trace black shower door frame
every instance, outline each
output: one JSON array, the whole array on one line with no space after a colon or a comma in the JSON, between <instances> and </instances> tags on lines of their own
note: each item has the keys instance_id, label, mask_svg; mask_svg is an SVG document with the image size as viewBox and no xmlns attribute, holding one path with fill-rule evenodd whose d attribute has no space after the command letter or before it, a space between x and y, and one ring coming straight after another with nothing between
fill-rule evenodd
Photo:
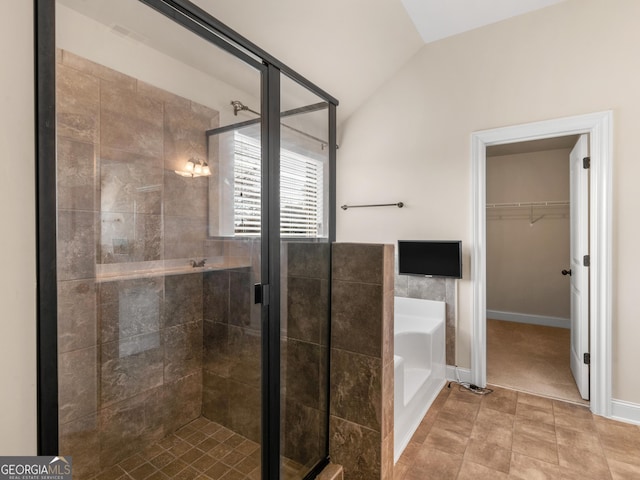
<instances>
[{"instance_id":1,"label":"black shower door frame","mask_svg":"<svg viewBox=\"0 0 640 480\"><path fill-rule=\"evenodd\" d=\"M262 307L262 478L272 480L280 478L279 468L281 424L280 411L280 337L281 333L280 310L280 208L279 199L280 177L280 79L283 74L328 102L329 140L329 242L335 242L335 214L336 114L338 100L188 0L137 0L160 12L185 28L261 71L262 169L262 231L267 232L261 239L261 279L268 279L259 289L263 293ZM35 127L37 246L37 450L39 455L57 455L59 451L58 394L56 237L56 123L55 100L55 0L34 0L35 95L36 115ZM328 462L329 440L326 434L325 455L306 478L313 478ZM327 412L325 428L328 434L329 416ZM329 389L329 375L327 375L327 393Z\"/></svg>"}]
</instances>

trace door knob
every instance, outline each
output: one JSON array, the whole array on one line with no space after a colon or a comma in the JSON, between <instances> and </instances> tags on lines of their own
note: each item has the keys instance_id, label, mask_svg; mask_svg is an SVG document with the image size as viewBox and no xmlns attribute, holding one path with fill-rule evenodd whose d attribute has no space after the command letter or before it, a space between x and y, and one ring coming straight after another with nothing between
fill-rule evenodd
<instances>
[{"instance_id":1,"label":"door knob","mask_svg":"<svg viewBox=\"0 0 640 480\"><path fill-rule=\"evenodd\" d=\"M572 274L571 269L567 270L563 269L561 273L563 273L561 274L565 276L567 275L571 276Z\"/></svg>"}]
</instances>

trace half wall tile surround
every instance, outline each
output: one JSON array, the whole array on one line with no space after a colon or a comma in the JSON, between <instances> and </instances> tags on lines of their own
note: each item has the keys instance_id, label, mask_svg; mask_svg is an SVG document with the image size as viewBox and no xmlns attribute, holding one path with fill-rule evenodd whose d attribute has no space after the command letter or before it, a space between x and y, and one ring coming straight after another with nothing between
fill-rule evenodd
<instances>
[{"instance_id":1,"label":"half wall tile surround","mask_svg":"<svg viewBox=\"0 0 640 480\"><path fill-rule=\"evenodd\" d=\"M331 346L331 366L330 453L332 461L343 466L345 478L352 480L391 480L393 476L393 405L394 393L393 366L394 247L390 245L356 244L338 243L333 245L332 267Z\"/></svg>"},{"instance_id":2,"label":"half wall tile surround","mask_svg":"<svg viewBox=\"0 0 640 480\"><path fill-rule=\"evenodd\" d=\"M456 295L455 291L456 287L456 279L442 278L433 278L405 275L398 275L396 271L395 278L395 295L401 297L414 298L428 300L444 301L446 304L446 361L447 365L456 365L456 353L455 349L456 339Z\"/></svg>"}]
</instances>

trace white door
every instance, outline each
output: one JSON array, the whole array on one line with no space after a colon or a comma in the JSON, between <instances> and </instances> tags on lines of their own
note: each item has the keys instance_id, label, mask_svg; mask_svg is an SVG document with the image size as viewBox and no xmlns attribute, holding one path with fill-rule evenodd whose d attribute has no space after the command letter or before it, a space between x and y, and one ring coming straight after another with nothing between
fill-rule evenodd
<instances>
[{"instance_id":1,"label":"white door","mask_svg":"<svg viewBox=\"0 0 640 480\"><path fill-rule=\"evenodd\" d=\"M584 265L584 257L589 254L589 170L584 167L583 159L588 156L588 136L582 134L570 154L570 249L571 263L570 267L571 281L571 343L570 360L571 370L582 398L589 400L589 366L585 361L585 353L589 353L589 268Z\"/></svg>"}]
</instances>

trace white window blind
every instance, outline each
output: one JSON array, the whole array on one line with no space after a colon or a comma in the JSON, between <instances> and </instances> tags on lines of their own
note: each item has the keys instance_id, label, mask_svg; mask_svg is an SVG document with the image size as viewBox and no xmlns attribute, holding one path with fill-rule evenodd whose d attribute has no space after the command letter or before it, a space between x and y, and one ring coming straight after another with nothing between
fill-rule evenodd
<instances>
[{"instance_id":1,"label":"white window blind","mask_svg":"<svg viewBox=\"0 0 640 480\"><path fill-rule=\"evenodd\" d=\"M290 150L281 149L280 199L281 235L288 237L318 237L322 231L323 213L323 198L324 170L322 162ZM235 131L234 136L234 222L236 235L249 236L260 234L260 174L261 154L260 141Z\"/></svg>"}]
</instances>

